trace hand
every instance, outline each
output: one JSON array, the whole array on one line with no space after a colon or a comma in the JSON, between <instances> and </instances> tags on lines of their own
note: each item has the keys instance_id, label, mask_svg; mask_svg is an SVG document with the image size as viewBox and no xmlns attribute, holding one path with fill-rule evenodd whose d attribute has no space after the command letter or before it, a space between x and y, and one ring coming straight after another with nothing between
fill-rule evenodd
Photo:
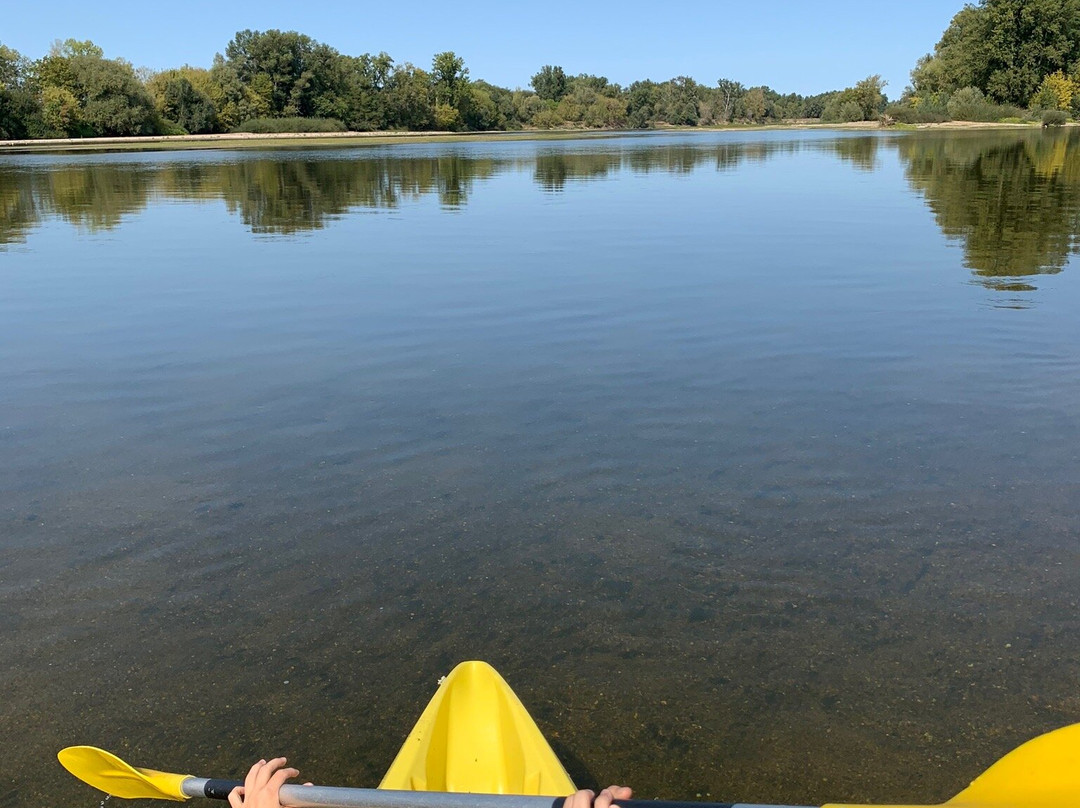
<instances>
[{"instance_id":1,"label":"hand","mask_svg":"<svg viewBox=\"0 0 1080 808\"><path fill-rule=\"evenodd\" d=\"M300 774L296 768L285 768L286 758L280 757L269 761L261 760L252 766L245 779L244 785L234 788L227 797L231 808L280 808L279 790L285 781Z\"/></svg>"},{"instance_id":2,"label":"hand","mask_svg":"<svg viewBox=\"0 0 1080 808\"><path fill-rule=\"evenodd\" d=\"M565 799L563 808L611 808L613 801L632 798L632 789L628 787L612 785L604 789L597 795L589 789L580 790Z\"/></svg>"}]
</instances>

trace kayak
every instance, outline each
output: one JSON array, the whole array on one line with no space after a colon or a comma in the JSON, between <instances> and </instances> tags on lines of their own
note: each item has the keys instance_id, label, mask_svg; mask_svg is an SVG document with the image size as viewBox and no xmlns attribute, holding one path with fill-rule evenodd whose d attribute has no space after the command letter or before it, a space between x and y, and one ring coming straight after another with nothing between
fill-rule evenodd
<instances>
[{"instance_id":1,"label":"kayak","mask_svg":"<svg viewBox=\"0 0 1080 808\"><path fill-rule=\"evenodd\" d=\"M562 801L550 799L571 794L577 789L528 712L501 676L485 662L460 663L442 682L376 790L366 789L284 784L279 791L282 803L299 807L340 808L553 808ZM937 806L892 805L888 808L1080 808L1080 726L1080 722L1040 735L1008 753L953 798ZM79 779L113 796L131 799L160 799L180 801L193 797L227 798L240 781L199 777L131 766L111 753L93 746L72 746L58 752L60 763ZM781 808L777 806L752 806L739 803L697 803L627 800L618 802L619 808ZM823 808L875 808L830 802Z\"/></svg>"},{"instance_id":2,"label":"kayak","mask_svg":"<svg viewBox=\"0 0 1080 808\"><path fill-rule=\"evenodd\" d=\"M566 796L576 790L573 782L521 701L493 666L481 661L468 661L460 664L444 678L380 783L379 789L544 796Z\"/></svg>"}]
</instances>

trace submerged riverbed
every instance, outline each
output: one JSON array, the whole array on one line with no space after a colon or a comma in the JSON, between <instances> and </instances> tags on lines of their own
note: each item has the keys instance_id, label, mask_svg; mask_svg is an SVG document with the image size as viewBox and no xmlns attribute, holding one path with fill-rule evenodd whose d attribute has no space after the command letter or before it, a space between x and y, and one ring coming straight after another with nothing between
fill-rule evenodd
<instances>
[{"instance_id":1,"label":"submerged riverbed","mask_svg":"<svg viewBox=\"0 0 1080 808\"><path fill-rule=\"evenodd\" d=\"M96 805L96 794L58 769L54 752L73 743L97 744L140 766L233 777L259 756L286 753L306 777L325 784L375 786L438 682L461 659L488 659L512 684L579 783L629 781L640 796L817 804L826 800L943 801L1015 744L1080 718L1080 540L1080 290L1071 260L1080 230L1080 135L1068 131L880 135L803 132L663 134L582 141L404 145L351 150L0 157L0 688L0 735L7 740L0 806Z\"/></svg>"}]
</instances>

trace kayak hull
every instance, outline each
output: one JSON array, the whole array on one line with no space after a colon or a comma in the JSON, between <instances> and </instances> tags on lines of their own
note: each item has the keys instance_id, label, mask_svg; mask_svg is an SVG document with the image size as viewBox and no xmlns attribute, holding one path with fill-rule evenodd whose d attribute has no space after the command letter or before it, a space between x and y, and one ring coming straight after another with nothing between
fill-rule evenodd
<instances>
[{"instance_id":1,"label":"kayak hull","mask_svg":"<svg viewBox=\"0 0 1080 808\"><path fill-rule=\"evenodd\" d=\"M544 796L564 796L575 792L574 784L541 732L516 695L502 677L489 664L479 661L462 662L443 680L379 785L379 789Z\"/></svg>"}]
</instances>

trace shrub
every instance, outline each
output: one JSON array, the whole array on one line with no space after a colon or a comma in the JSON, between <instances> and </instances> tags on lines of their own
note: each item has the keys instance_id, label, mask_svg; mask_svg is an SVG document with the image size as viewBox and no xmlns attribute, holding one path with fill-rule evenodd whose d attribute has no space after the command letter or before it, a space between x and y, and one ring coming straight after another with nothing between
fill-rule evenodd
<instances>
[{"instance_id":1,"label":"shrub","mask_svg":"<svg viewBox=\"0 0 1080 808\"><path fill-rule=\"evenodd\" d=\"M236 127L233 131L238 132L260 134L295 133L317 133L340 132L346 131L346 125L339 120L327 118L309 118L291 117L289 118L256 118L250 119Z\"/></svg>"},{"instance_id":2,"label":"shrub","mask_svg":"<svg viewBox=\"0 0 1080 808\"><path fill-rule=\"evenodd\" d=\"M1068 118L1067 113L1062 110L1054 109L1044 111L1042 115L1042 125L1045 127L1058 127L1062 126L1066 123Z\"/></svg>"},{"instance_id":3,"label":"shrub","mask_svg":"<svg viewBox=\"0 0 1080 808\"><path fill-rule=\"evenodd\" d=\"M863 108L856 101L846 101L839 106L839 117L842 122L854 122L864 120L865 116Z\"/></svg>"},{"instance_id":4,"label":"shrub","mask_svg":"<svg viewBox=\"0 0 1080 808\"><path fill-rule=\"evenodd\" d=\"M854 122L864 120L864 112L861 106L855 101L846 101L841 103L837 97L824 104L821 118L822 122Z\"/></svg>"},{"instance_id":5,"label":"shrub","mask_svg":"<svg viewBox=\"0 0 1080 808\"><path fill-rule=\"evenodd\" d=\"M181 136L189 134L188 130L179 124L166 119L159 120L159 129L161 134L171 136Z\"/></svg>"},{"instance_id":6,"label":"shrub","mask_svg":"<svg viewBox=\"0 0 1080 808\"><path fill-rule=\"evenodd\" d=\"M902 103L893 103L886 108L885 113L900 123L908 124L929 123L938 123L951 120L945 108L927 104L921 104L917 107Z\"/></svg>"},{"instance_id":7,"label":"shrub","mask_svg":"<svg viewBox=\"0 0 1080 808\"><path fill-rule=\"evenodd\" d=\"M565 122L554 110L545 108L536 113L532 119L531 124L534 128L543 129L549 129L561 127Z\"/></svg>"},{"instance_id":8,"label":"shrub","mask_svg":"<svg viewBox=\"0 0 1080 808\"><path fill-rule=\"evenodd\" d=\"M982 120L985 116L987 103L981 90L975 87L968 86L956 91L949 100L946 106L949 116L955 120L973 121Z\"/></svg>"}]
</instances>

